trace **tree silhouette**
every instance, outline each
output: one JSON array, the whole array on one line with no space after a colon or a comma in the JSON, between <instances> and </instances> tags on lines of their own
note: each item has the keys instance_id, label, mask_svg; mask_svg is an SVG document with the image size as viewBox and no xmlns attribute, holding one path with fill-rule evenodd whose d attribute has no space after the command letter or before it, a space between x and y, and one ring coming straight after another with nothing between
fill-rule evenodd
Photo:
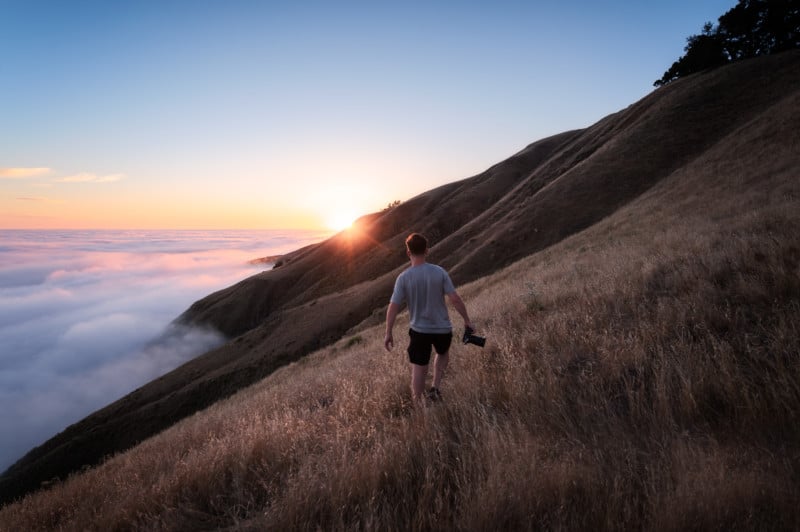
<instances>
[{"instance_id":1,"label":"tree silhouette","mask_svg":"<svg viewBox=\"0 0 800 532\"><path fill-rule=\"evenodd\" d=\"M784 51L795 48L800 48L800 0L739 0L738 4L720 17L716 26L709 22L704 25L701 34L688 37L684 54L665 72L662 78L654 82L654 86L662 86L683 76L742 59Z\"/></svg>"}]
</instances>

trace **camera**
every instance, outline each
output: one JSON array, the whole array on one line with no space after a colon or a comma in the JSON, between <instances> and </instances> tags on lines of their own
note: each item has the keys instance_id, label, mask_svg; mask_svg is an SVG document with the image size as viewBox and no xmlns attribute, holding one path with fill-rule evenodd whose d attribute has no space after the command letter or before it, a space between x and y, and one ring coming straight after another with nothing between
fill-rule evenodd
<instances>
[{"instance_id":1,"label":"camera","mask_svg":"<svg viewBox=\"0 0 800 532\"><path fill-rule=\"evenodd\" d=\"M480 347L484 347L486 340L486 338L474 334L474 330L470 327L466 327L462 339L463 344L471 343Z\"/></svg>"}]
</instances>

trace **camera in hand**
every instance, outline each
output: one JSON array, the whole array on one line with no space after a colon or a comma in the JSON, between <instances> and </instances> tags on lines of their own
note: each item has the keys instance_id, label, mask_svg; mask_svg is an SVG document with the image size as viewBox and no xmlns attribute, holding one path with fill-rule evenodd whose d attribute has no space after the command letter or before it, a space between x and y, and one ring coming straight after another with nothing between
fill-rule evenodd
<instances>
[{"instance_id":1,"label":"camera in hand","mask_svg":"<svg viewBox=\"0 0 800 532\"><path fill-rule=\"evenodd\" d=\"M476 345L480 347L484 347L486 340L486 338L474 334L474 330L470 327L466 327L462 340L463 344L468 344L468 343Z\"/></svg>"}]
</instances>

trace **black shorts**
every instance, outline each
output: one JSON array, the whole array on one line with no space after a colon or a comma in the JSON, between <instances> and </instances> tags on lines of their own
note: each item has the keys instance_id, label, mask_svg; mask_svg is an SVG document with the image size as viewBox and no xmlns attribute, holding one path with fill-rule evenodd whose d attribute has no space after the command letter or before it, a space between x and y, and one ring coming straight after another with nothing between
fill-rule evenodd
<instances>
[{"instance_id":1,"label":"black shorts","mask_svg":"<svg viewBox=\"0 0 800 532\"><path fill-rule=\"evenodd\" d=\"M410 363L423 366L429 364L431 355L431 347L435 348L437 354L443 355L447 353L451 344L452 338L452 332L446 333L421 333L409 328L410 341L408 351Z\"/></svg>"}]
</instances>

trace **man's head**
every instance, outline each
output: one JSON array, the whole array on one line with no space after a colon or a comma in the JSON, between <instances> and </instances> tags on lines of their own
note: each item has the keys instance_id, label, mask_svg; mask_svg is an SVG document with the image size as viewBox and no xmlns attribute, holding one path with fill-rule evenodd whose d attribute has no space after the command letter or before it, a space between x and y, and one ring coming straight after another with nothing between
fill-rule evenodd
<instances>
[{"instance_id":1,"label":"man's head","mask_svg":"<svg viewBox=\"0 0 800 532\"><path fill-rule=\"evenodd\" d=\"M428 243L425 237L418 233L413 233L408 236L405 242L409 255L418 256L425 256L428 249Z\"/></svg>"}]
</instances>

